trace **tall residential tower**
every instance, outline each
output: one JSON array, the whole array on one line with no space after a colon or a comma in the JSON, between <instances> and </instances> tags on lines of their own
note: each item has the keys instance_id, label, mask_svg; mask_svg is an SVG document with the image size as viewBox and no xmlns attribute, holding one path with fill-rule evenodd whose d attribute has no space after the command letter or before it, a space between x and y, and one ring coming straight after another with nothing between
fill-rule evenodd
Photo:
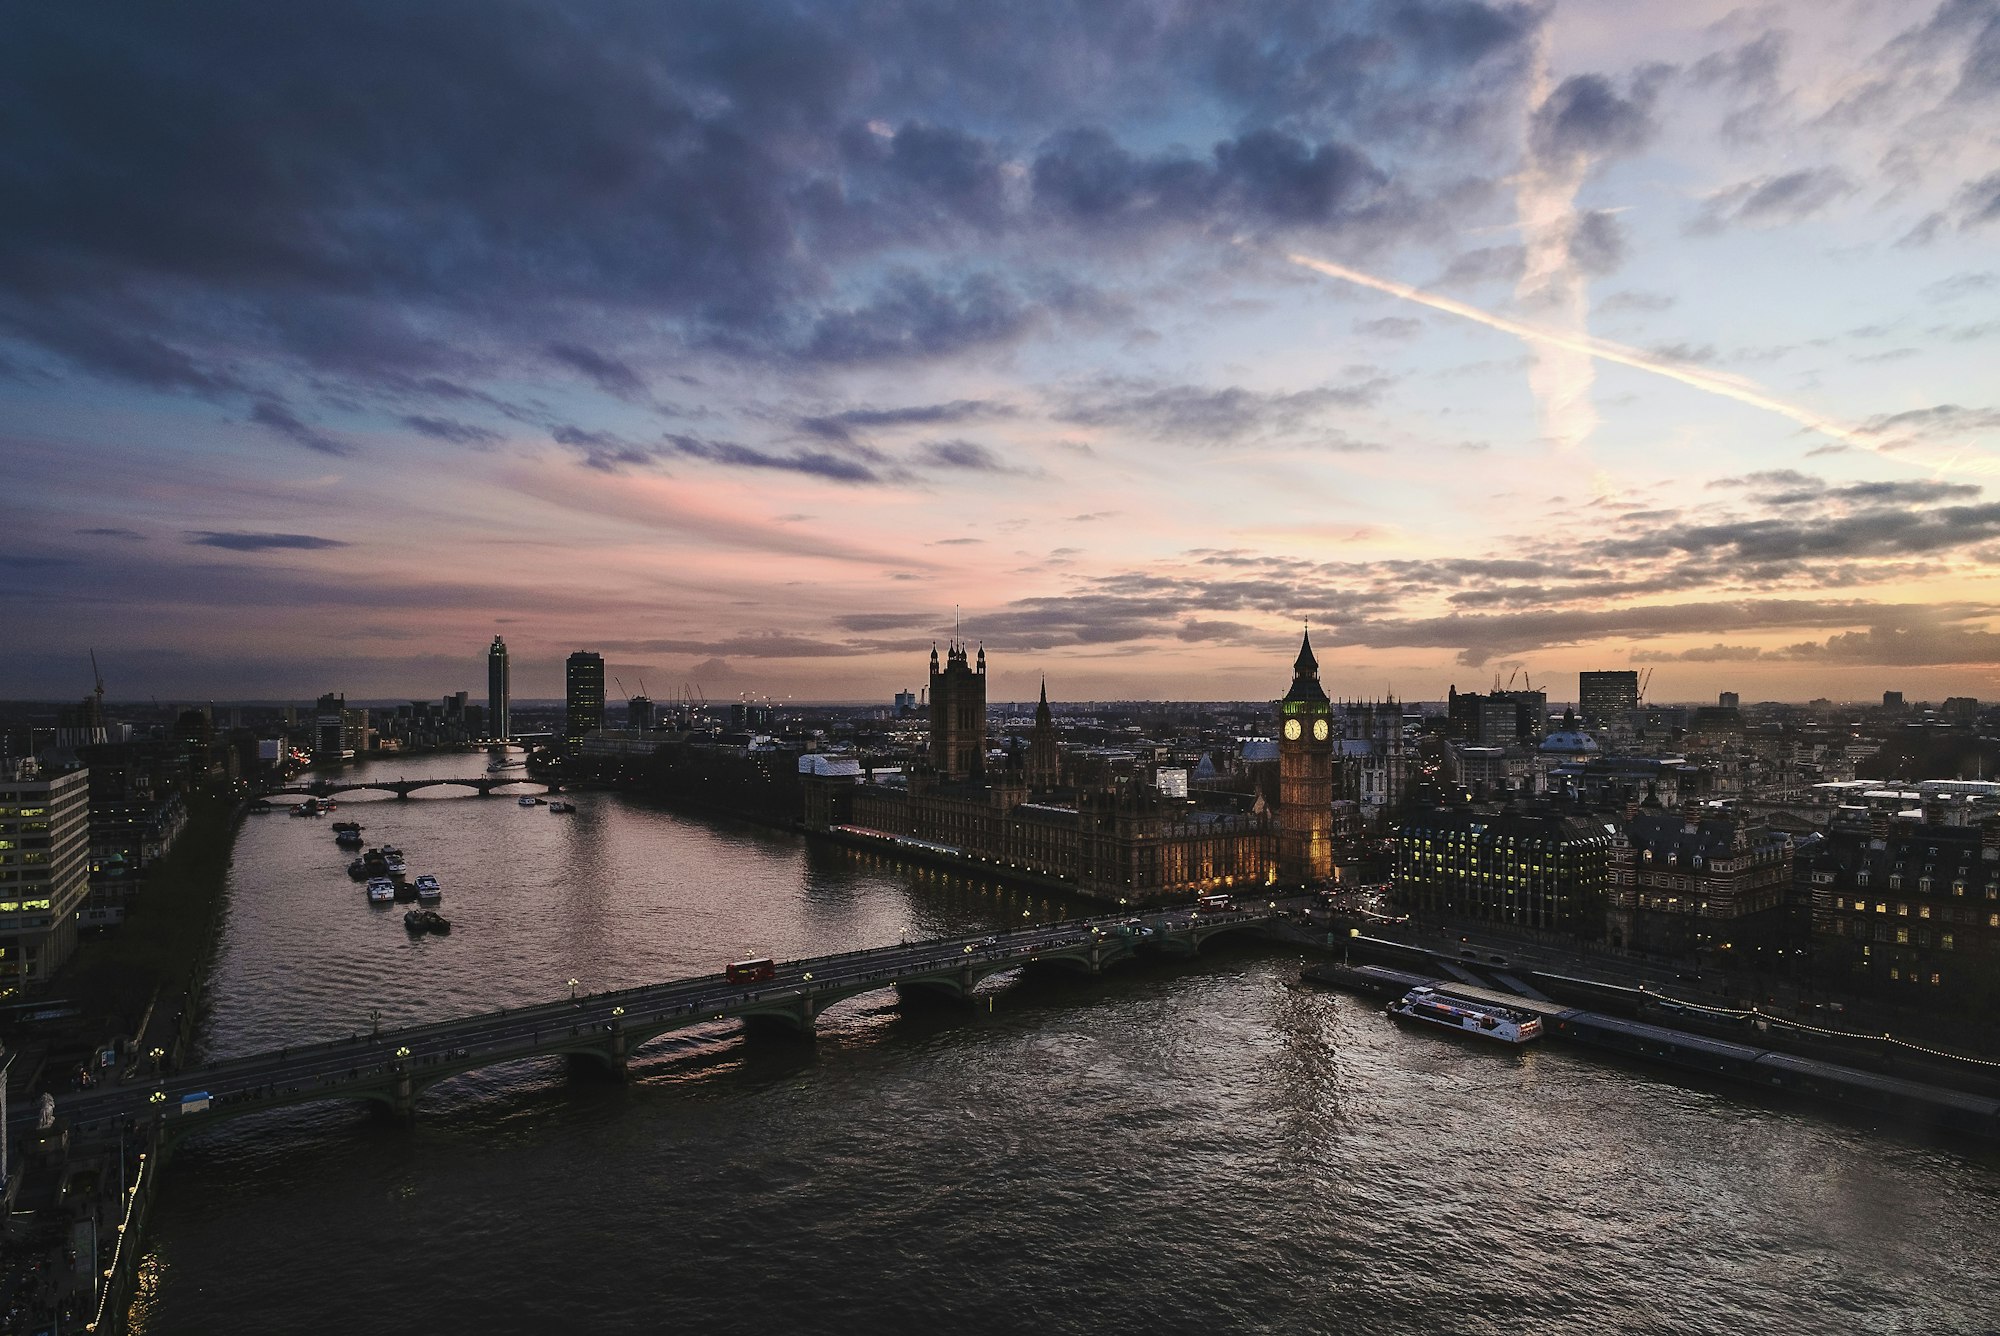
<instances>
[{"instance_id":1,"label":"tall residential tower","mask_svg":"<svg viewBox=\"0 0 2000 1336\"><path fill-rule=\"evenodd\" d=\"M490 738L504 742L511 737L510 716L510 688L508 651L503 639L496 634L488 651L488 703L487 724Z\"/></svg>"}]
</instances>

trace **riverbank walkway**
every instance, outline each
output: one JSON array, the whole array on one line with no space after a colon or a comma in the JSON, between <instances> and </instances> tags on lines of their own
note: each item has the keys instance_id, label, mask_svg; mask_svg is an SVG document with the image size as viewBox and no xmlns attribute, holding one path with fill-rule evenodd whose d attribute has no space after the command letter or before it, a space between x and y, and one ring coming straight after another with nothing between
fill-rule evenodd
<instances>
[{"instance_id":1,"label":"riverbank walkway","mask_svg":"<svg viewBox=\"0 0 2000 1336\"><path fill-rule=\"evenodd\" d=\"M556 1054L621 1074L632 1052L653 1038L688 1027L732 1019L810 1034L821 1011L845 999L884 988L963 999L990 975L1031 967L1092 974L1142 955L1191 956L1216 935L1264 931L1298 908L1286 901L1256 901L1255 906L1230 909L1179 908L1039 925L1001 932L927 940L776 964L771 978L753 983L733 982L723 973L630 988L240 1057L56 1098L54 1131L86 1142L156 1125L169 1138L233 1116L329 1100L354 1099L376 1102L408 1118L421 1091L443 1080L497 1064ZM40 1108L23 1103L8 1110L9 1129L18 1139L37 1136Z\"/></svg>"}]
</instances>

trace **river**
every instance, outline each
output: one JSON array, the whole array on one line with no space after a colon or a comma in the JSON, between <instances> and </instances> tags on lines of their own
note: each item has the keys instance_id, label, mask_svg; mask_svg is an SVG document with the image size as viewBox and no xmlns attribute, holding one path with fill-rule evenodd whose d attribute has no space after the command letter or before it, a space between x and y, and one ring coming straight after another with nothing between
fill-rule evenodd
<instances>
[{"instance_id":1,"label":"river","mask_svg":"<svg viewBox=\"0 0 2000 1336\"><path fill-rule=\"evenodd\" d=\"M968 1332L1774 1332L1990 1330L1995 1320L1991 1240L2000 1234L2000 1156L1910 1139L1804 1107L1769 1105L1548 1046L1516 1055L1395 1027L1361 999L1301 988L1295 952L1241 944L1185 965L1134 965L1100 979L997 981L975 1007L898 1007L887 992L832 1008L812 1043L718 1026L642 1048L626 1085L571 1076L551 1059L460 1077L423 1095L413 1127L350 1105L313 1106L227 1124L176 1149L148 1235L150 1285L137 1331L178 1333L890 1332L937 1326ZM678 814L626 794L582 793L574 816L435 791L406 801L344 801L339 812L443 882L452 935L410 939L395 908L370 907L324 821L254 817L239 836L204 1048L212 1057L550 998L701 973L744 955L802 956L1063 915L1060 898L884 860L747 824ZM370 762L378 777L475 774L484 758L464 755Z\"/></svg>"}]
</instances>

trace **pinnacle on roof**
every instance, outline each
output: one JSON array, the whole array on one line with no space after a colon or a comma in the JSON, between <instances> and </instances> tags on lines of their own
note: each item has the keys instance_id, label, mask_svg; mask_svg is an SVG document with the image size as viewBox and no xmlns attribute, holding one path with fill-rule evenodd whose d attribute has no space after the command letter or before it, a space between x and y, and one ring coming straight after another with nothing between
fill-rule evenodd
<instances>
[{"instance_id":1,"label":"pinnacle on roof","mask_svg":"<svg viewBox=\"0 0 2000 1336\"><path fill-rule=\"evenodd\" d=\"M1308 629L1302 637L1301 649L1294 665L1295 677L1307 677L1318 679L1318 664L1311 647Z\"/></svg>"}]
</instances>

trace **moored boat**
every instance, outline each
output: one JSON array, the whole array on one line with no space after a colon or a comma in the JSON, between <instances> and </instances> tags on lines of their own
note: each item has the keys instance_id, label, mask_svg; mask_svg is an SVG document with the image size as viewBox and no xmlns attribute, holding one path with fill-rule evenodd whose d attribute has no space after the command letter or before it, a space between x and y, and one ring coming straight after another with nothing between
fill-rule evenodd
<instances>
[{"instance_id":1,"label":"moored boat","mask_svg":"<svg viewBox=\"0 0 2000 1336\"><path fill-rule=\"evenodd\" d=\"M544 799L531 795L523 795L517 800L520 807L533 807L542 805Z\"/></svg>"},{"instance_id":2,"label":"moored boat","mask_svg":"<svg viewBox=\"0 0 2000 1336\"><path fill-rule=\"evenodd\" d=\"M552 800L547 805L550 813L563 814L575 813L576 809L574 803L564 800Z\"/></svg>"},{"instance_id":3,"label":"moored boat","mask_svg":"<svg viewBox=\"0 0 2000 1336\"><path fill-rule=\"evenodd\" d=\"M1386 1008L1386 1013L1395 1019L1415 1022L1516 1046L1531 1042L1540 1037L1542 1030L1540 1019L1532 1014L1496 1005L1452 997L1432 987L1424 986L1412 990Z\"/></svg>"},{"instance_id":4,"label":"moored boat","mask_svg":"<svg viewBox=\"0 0 2000 1336\"><path fill-rule=\"evenodd\" d=\"M418 901L423 904L430 905L440 902L442 898L441 887L436 876L429 874L421 874L415 879L414 888Z\"/></svg>"},{"instance_id":5,"label":"moored boat","mask_svg":"<svg viewBox=\"0 0 2000 1336\"><path fill-rule=\"evenodd\" d=\"M394 882L386 877L374 877L367 882L367 896L372 903L389 903L395 899L396 889Z\"/></svg>"},{"instance_id":6,"label":"moored boat","mask_svg":"<svg viewBox=\"0 0 2000 1336\"><path fill-rule=\"evenodd\" d=\"M404 923L409 931L416 934L428 932L447 934L451 931L451 922L433 909L413 909L405 912Z\"/></svg>"}]
</instances>

